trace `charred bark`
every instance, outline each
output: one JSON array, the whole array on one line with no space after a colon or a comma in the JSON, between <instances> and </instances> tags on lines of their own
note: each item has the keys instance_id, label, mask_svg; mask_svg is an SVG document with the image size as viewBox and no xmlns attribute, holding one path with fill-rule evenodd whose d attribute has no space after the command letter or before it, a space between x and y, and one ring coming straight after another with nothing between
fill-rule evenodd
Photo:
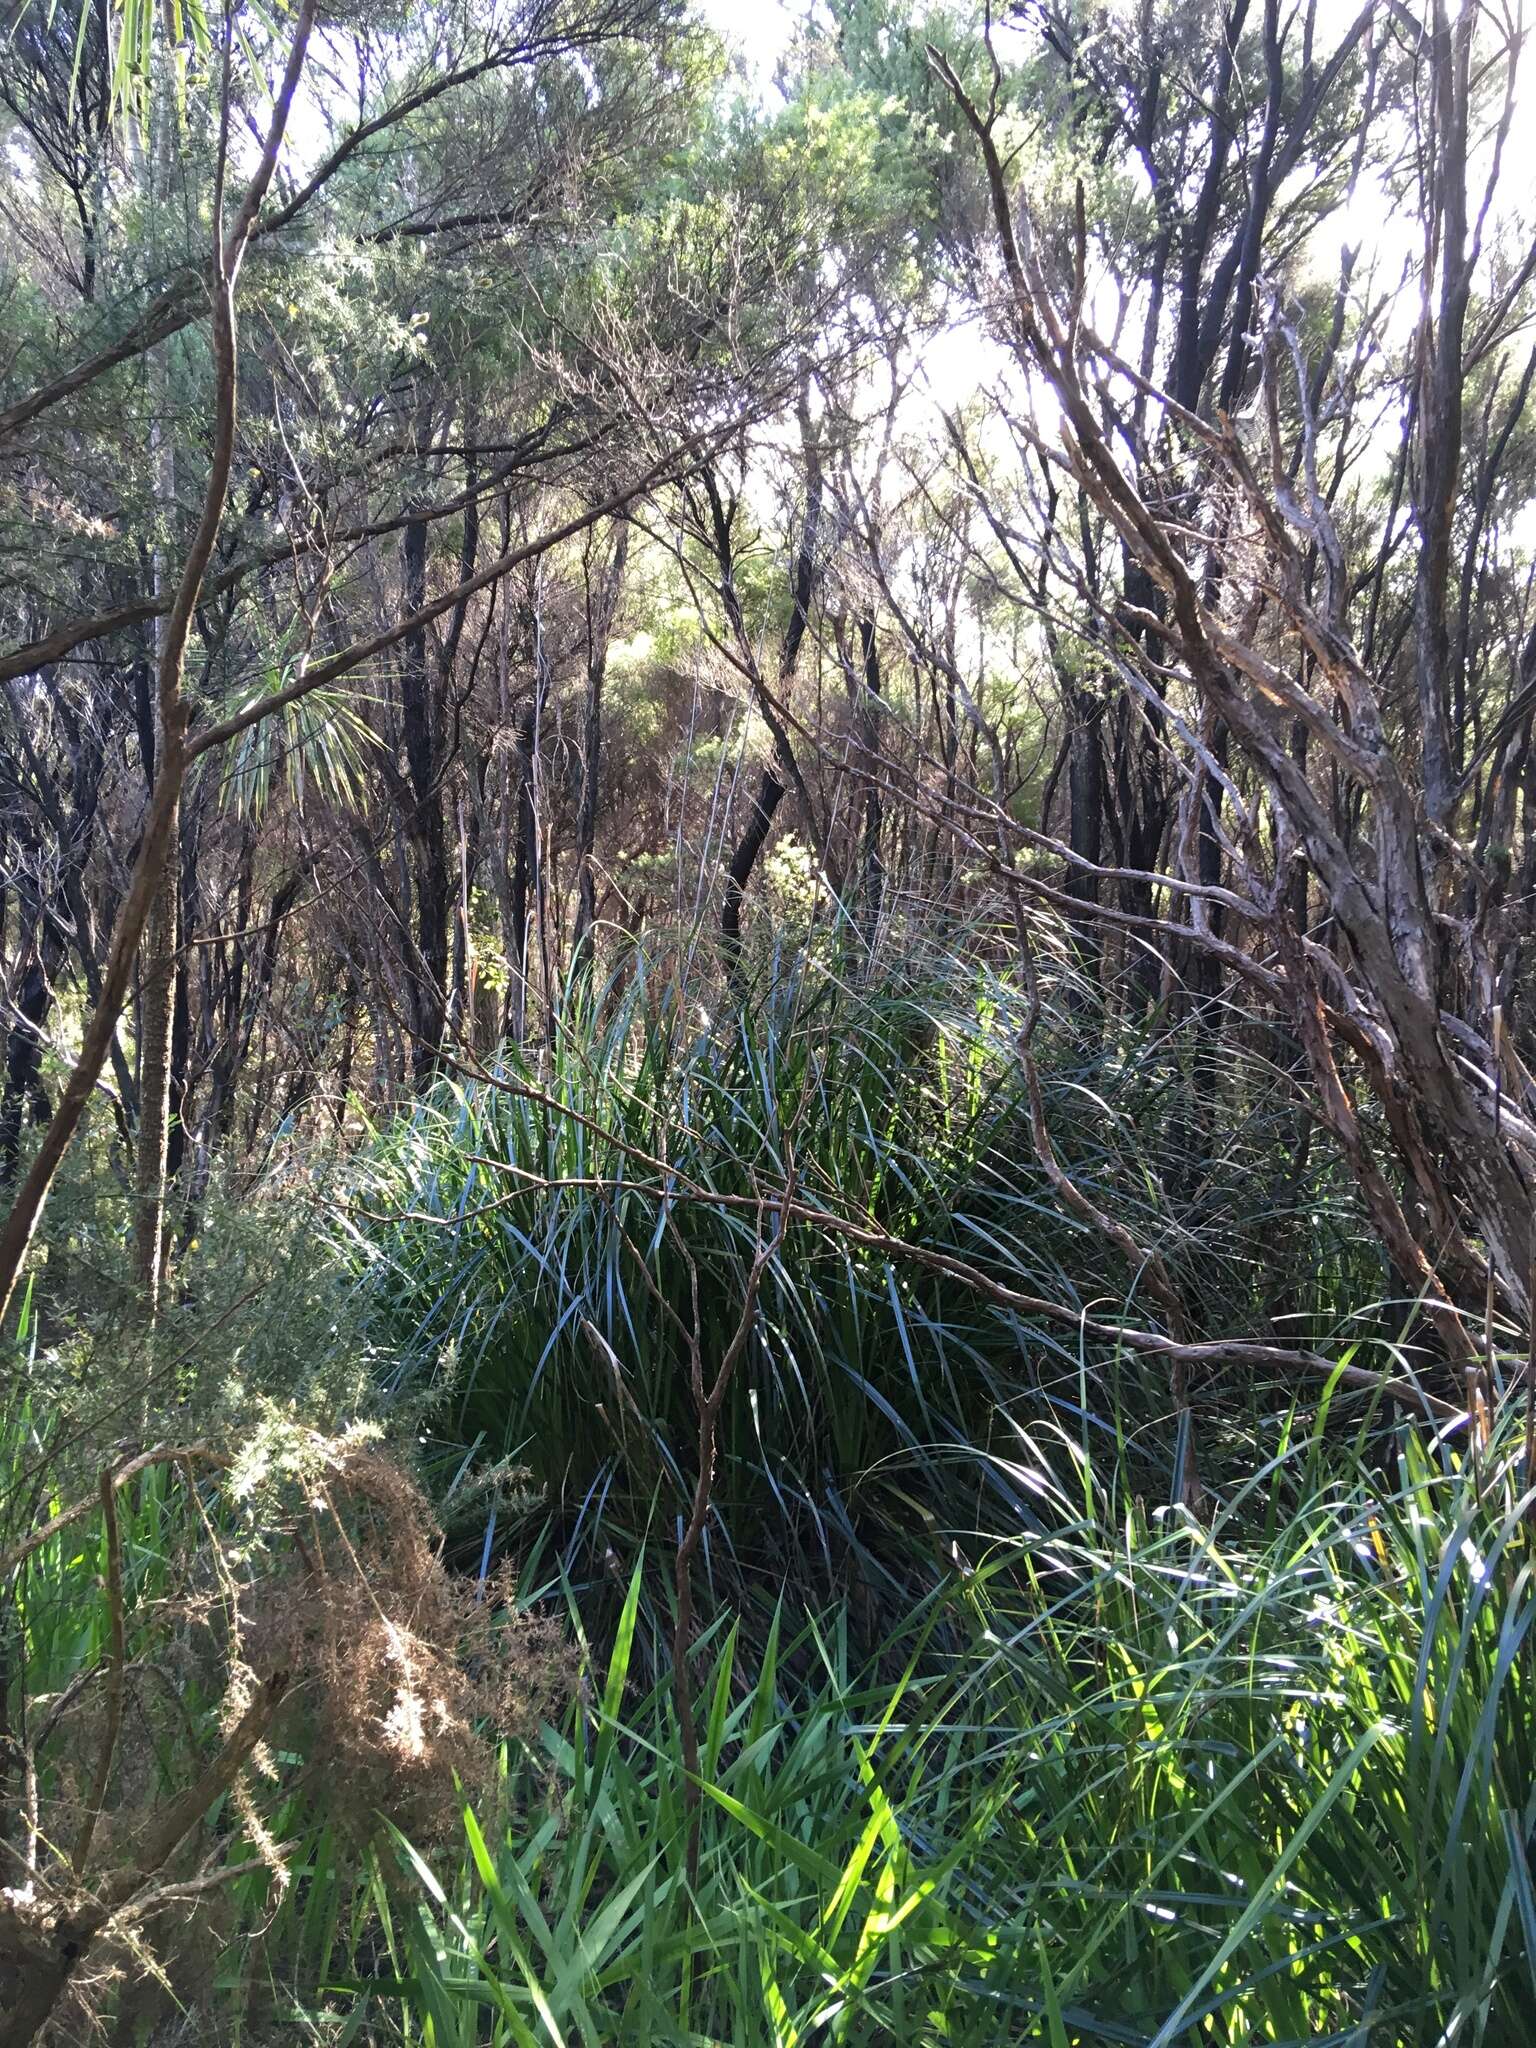
<instances>
[{"instance_id":1,"label":"charred bark","mask_svg":"<svg viewBox=\"0 0 1536 2048\"><path fill-rule=\"evenodd\" d=\"M409 813L404 822L412 849L417 942L410 975L413 1077L418 1087L427 1084L435 1071L446 1015L451 885L439 773L436 719L429 665L425 625L413 627L403 641L401 672L401 722L409 795ZM406 611L414 615L426 605L427 521L417 518L407 526L402 545L403 592Z\"/></svg>"},{"instance_id":2,"label":"charred bark","mask_svg":"<svg viewBox=\"0 0 1536 2048\"><path fill-rule=\"evenodd\" d=\"M593 861L600 796L600 778L604 688L610 639L619 601L629 545L629 526L622 523L616 531L608 569L594 592L590 561L586 572L587 687L582 746L582 779L576 831L577 903L572 959L579 959L589 941L596 916L596 880Z\"/></svg>"}]
</instances>

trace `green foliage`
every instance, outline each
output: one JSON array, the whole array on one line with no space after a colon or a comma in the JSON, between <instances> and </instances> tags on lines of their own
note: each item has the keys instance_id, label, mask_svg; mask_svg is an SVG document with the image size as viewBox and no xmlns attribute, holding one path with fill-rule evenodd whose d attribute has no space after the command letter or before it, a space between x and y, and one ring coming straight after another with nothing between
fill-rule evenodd
<instances>
[{"instance_id":1,"label":"green foliage","mask_svg":"<svg viewBox=\"0 0 1536 2048\"><path fill-rule=\"evenodd\" d=\"M798 1206L764 1278L756 1329L723 1408L707 1564L716 1591L769 1599L787 1575L812 1595L852 1578L877 1605L926 1580L953 1537L1002 1511L1014 1527L1033 1525L1030 1497L995 1459L1019 1403L1087 1410L1104 1430L1119 1401L1136 1413L1136 1484L1167 1498L1166 1434L1167 1370L1079 1340L1075 1326L1001 1307L932 1261L957 1257L1016 1293L1133 1317L1139 1276L1055 1199L1032 1148L1017 1047L1030 996L978 948L935 955L913 933L872 976L837 931L805 957L770 962L768 993L742 1010L697 965L631 960L625 981L570 1009L554 1046L537 1059L507 1052L496 1080L446 1085L383 1139L360 1178L347 1230L371 1344L396 1360L388 1384L425 1395L449 1471L469 1457L516 1457L547 1497L564 1559L579 1576L666 1535L692 1492L697 1416L690 1389L691 1261L699 1276L700 1352L708 1370L736 1329L754 1249L792 1176ZM1055 1001L1037 1036L1055 1145L1083 1187L1180 1271L1193 1306L1218 1303L1222 1330L1264 1329L1283 1285L1299 1328L1332 1334L1332 1300L1369 1297L1380 1279L1326 1173L1298 1171L1284 1081L1262 1058L1223 1057L1220 1076L1183 1068L1160 1037L1119 1044ZM1247 1391L1240 1387L1206 1447L1220 1463L1229 1431L1241 1443ZM1294 1229L1292 1265L1275 1256L1279 1226Z\"/></svg>"},{"instance_id":2,"label":"green foliage","mask_svg":"<svg viewBox=\"0 0 1536 2048\"><path fill-rule=\"evenodd\" d=\"M306 1173L275 1143L265 1161L269 1180L255 1194L248 1173L215 1173L196 1218L180 1215L171 1284L156 1328L145 1329L135 1279L130 1191L100 1127L71 1154L46 1218L29 1290L30 1320L21 1379L35 1412L30 1428L36 1452L54 1462L56 1442L70 1448L51 1484L90 1483L103 1444L241 1433L273 1401L298 1420L325 1428L377 1414L379 1362L370 1355L335 1252L312 1207L325 1181L318 1161ZM395 1418L402 1432L409 1429L408 1409Z\"/></svg>"},{"instance_id":3,"label":"green foliage","mask_svg":"<svg viewBox=\"0 0 1536 2048\"><path fill-rule=\"evenodd\" d=\"M1017 1289L1137 1316L1135 1278L1053 1199L1029 1143L1016 1054L1028 997L990 958L985 932L941 955L907 932L899 979L851 952L773 963L762 995L723 1023L721 990L696 968L629 961L625 987L571 991L565 1033L538 1060L507 1057L496 1085L448 1086L386 1133L346 1202L354 1287L342 1313L333 1251L296 1205L291 1236L218 1194L164 1331L120 1366L147 1386L125 1427L242 1430L262 1484L201 1495L154 1469L123 1496L132 1656L199 1579L186 1565L213 1514L238 1572L266 1556L308 1473L295 1401L357 1413L348 1365L428 1404L443 1517L480 1559L509 1542L533 1582L547 1516L570 1569L552 1580L586 1646L587 1678L573 1713L503 1747L500 1775L464 1806L461 1843L413 1831L414 1798L368 1795L372 1846L358 1851L357 1772L307 1772L303 1723L284 1735L281 1783L262 1795L287 1882L258 1859L186 1930L171 1976L208 2033L476 2048L488 2043L886 2043L1273 2041L1515 2042L1534 1986L1531 1525L1514 1414L1475 1458L1315 1388L1202 1387L1197 1430L1212 1507L1206 1527L1166 1507L1172 1446L1163 1371L997 1307L921 1263L924 1251L957 1253ZM1327 1177L1295 1177L1283 1077L1235 1036L1203 1095L1189 1037L1110 1038L1063 966L1041 960L1045 1011L1034 1032L1054 1146L1077 1180L1170 1261L1199 1327L1263 1325L1282 1219L1300 1245L1288 1283L1321 1344L1371 1276ZM35 1521L52 1506L27 1490L48 1388L82 1394L131 1323L91 1277L126 1259L122 1191L83 1154L23 1321L35 1405L7 1414L12 1500ZM707 1362L738 1325L747 1266L793 1166L797 1202L726 1414L699 1589L706 1620L692 1654L701 1757L697 1881L670 1661L669 1561L696 1444L687 1359L693 1260ZM108 1643L100 1528L86 1520L35 1554L15 1609L30 1684L61 1693ZM223 1690L196 1635L182 1722L152 1752L165 1783L215 1737ZM252 1860L251 1820L231 1804L211 1835L227 1864ZM197 1366L153 1396L147 1371L196 1337ZM89 1499L92 1451L82 1446L64 1486Z\"/></svg>"},{"instance_id":4,"label":"green foliage","mask_svg":"<svg viewBox=\"0 0 1536 2048\"><path fill-rule=\"evenodd\" d=\"M756 1658L724 1621L694 1652L703 1749L700 1877L687 1883L685 1780L669 1686L634 1690L643 1616L634 1584L577 1722L508 1752L505 1790L518 1819L469 1809L457 1864L397 1847L415 1894L374 1887L383 1932L359 1943L337 1901L307 1908L335 1932L327 1990L380 2035L450 2048L519 2043L884 2043L1241 2043L1521 2041L1536 1989L1536 1914L1532 1913L1531 1531L1514 1434L1473 1465L1404 1430L1382 1475L1337 1441L1337 1416L1291 1438L1204 1530L1124 1498L1115 1475L1048 1428L1018 1434L1011 1463L1030 1478L1045 1530L992 1545L979 1568L947 1583L863 1663L836 1613L792 1635L775 1624Z\"/></svg>"},{"instance_id":5,"label":"green foliage","mask_svg":"<svg viewBox=\"0 0 1536 2048\"><path fill-rule=\"evenodd\" d=\"M499 1784L464 1810L458 1851L386 1832L360 1865L337 1828L347 1792L298 1777L269 1814L288 1879L274 1891L267 1867L243 1874L170 1959L211 2040L316 2037L468 2048L517 2043L875 2043L1108 2042L1389 2040L1396 2044L1520 2042L1536 1984L1530 1853L1533 1834L1532 1523L1516 1416L1472 1457L1409 1428L1353 1437L1337 1399L1279 1422L1271 1456L1200 1526L1129 1495L1115 1450L1048 1422L1013 1428L999 1461L1033 1502L1035 1529L986 1540L865 1654L845 1604L796 1626L775 1610L761 1639L723 1615L693 1648L701 1753L699 1877L687 1879L689 1813L672 1690L643 1676L659 1660L638 1572L610 1626L588 1643L589 1678L573 1715L503 1748ZM100 1525L86 1520L33 1554L17 1609L29 1672L56 1693L102 1657L107 1641ZM178 1475L154 1468L120 1496L131 1654L139 1657L184 1587L183 1547L204 1528ZM275 1421L248 1445L234 1492L255 1503L316 1480L299 1436ZM174 1777L178 1741L215 1741L220 1689L189 1663L174 1735L140 1761ZM249 1822L226 1807L213 1831L231 1865L250 1852ZM13 1490L29 1459L25 1422L6 1442Z\"/></svg>"},{"instance_id":6,"label":"green foliage","mask_svg":"<svg viewBox=\"0 0 1536 2048\"><path fill-rule=\"evenodd\" d=\"M286 790L295 807L302 810L307 799L344 804L358 802L363 784L363 765L373 734L357 707L355 694L335 689L320 689L249 726L208 772L216 776L222 803L241 819L257 821L265 814L276 790ZM301 672L280 646L253 688L237 693L224 715L240 713L294 685Z\"/></svg>"}]
</instances>

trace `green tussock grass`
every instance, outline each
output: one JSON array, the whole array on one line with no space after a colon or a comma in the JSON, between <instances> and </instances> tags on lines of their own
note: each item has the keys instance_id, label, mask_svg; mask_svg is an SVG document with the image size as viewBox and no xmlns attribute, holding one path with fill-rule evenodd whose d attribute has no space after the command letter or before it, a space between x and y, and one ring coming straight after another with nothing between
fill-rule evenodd
<instances>
[{"instance_id":1,"label":"green tussock grass","mask_svg":"<svg viewBox=\"0 0 1536 2048\"><path fill-rule=\"evenodd\" d=\"M1165 1500L1171 1484L1167 1369L1082 1340L1073 1312L1159 1320L1120 1253L1057 1201L1032 1146L1018 1045L1032 994L978 948L914 954L857 978L813 958L780 978L758 1004L721 1014L719 992L636 960L623 985L577 1006L550 1045L507 1055L489 1082L454 1078L381 1139L355 1191L347 1233L373 1344L394 1359L389 1388L426 1395L445 1487L472 1465L510 1457L530 1471L561 1564L578 1581L628 1567L649 1543L665 1543L693 1484L696 1419L688 1368L692 1265L699 1277L701 1354L718 1358L737 1324L754 1249L790 1182L800 1205L764 1275L751 1342L723 1410L705 1568L732 1597L772 1603L789 1568L812 1602L851 1583L897 1612L963 1530L1034 1527L1031 1496L1008 1476L1011 1422L1044 1407L1118 1445L1140 1490ZM1201 1097L1208 1127L1191 1122L1196 1083L1178 1034L1116 1031L1047 984L1047 1010L1035 1033L1054 1145L1080 1185L1176 1271L1195 1327L1226 1335L1269 1334L1272 1313L1307 1340L1370 1336L1335 1307L1380 1293L1380 1271L1326 1162L1300 1169L1286 1080L1263 1049L1227 1058ZM1015 1291L1063 1305L1066 1322L1013 1312L924 1262L925 1252L955 1257ZM1229 1382L1208 1456L1274 1404Z\"/></svg>"},{"instance_id":2,"label":"green tussock grass","mask_svg":"<svg viewBox=\"0 0 1536 2048\"><path fill-rule=\"evenodd\" d=\"M1532 1534L1511 1444L1485 1455L1475 1478L1452 1450L1403 1431L1386 1475L1312 1436L1289 1445L1205 1528L1143 1510L1048 1432L1015 1445L1052 1532L991 1545L981 1566L940 1586L870 1660L859 1657L837 1612L747 1654L741 1629L722 1618L694 1652L703 1724L698 1882L688 1882L683 1769L670 1687L637 1681L644 1619L637 1577L579 1714L507 1760L508 1818L466 1808L461 1855L420 1855L401 1839L381 1846L366 1969L337 1947L331 1990L361 2028L439 2048L518 2043L983 2043L1522 2042L1536 2002L1536 1926L1529 1859L1533 1821Z\"/></svg>"}]
</instances>

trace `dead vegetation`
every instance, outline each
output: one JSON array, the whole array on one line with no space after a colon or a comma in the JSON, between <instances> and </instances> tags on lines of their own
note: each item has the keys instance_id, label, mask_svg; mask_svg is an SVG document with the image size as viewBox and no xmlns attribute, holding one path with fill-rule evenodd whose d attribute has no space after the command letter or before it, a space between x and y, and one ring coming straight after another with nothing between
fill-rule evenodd
<instances>
[{"instance_id":1,"label":"dead vegetation","mask_svg":"<svg viewBox=\"0 0 1536 2048\"><path fill-rule=\"evenodd\" d=\"M220 1901L236 1881L264 1881L276 1896L290 1883L283 1818L322 1804L344 1850L363 1854L388 1820L415 1842L431 1845L456 1823L465 1797L493 1797L501 1737L529 1732L571 1694L575 1657L557 1623L519 1612L509 1569L472 1581L447 1569L439 1528L422 1493L361 1428L330 1439L275 1417L234 1457L203 1444L160 1448L104 1467L96 1494L56 1513L7 1554L10 1640L23 1648L19 1724L7 1733L3 1831L9 1879L0 1893L0 2030L7 2045L92 2039L107 2011L118 2017L169 1997L195 2008L218 1944ZM54 1573L86 1573L94 1556L100 1645L58 1686L43 1643ZM144 1511L134 1491L162 1466L171 1475Z\"/></svg>"}]
</instances>

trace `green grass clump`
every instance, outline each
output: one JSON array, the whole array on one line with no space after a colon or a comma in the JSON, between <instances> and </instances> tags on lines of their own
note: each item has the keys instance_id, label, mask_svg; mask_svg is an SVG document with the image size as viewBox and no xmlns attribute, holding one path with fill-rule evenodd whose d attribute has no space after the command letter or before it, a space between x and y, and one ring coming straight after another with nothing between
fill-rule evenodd
<instances>
[{"instance_id":1,"label":"green grass clump","mask_svg":"<svg viewBox=\"0 0 1536 2048\"><path fill-rule=\"evenodd\" d=\"M449 2048L509 2044L855 2044L1128 2043L1525 2043L1536 2004L1536 1922L1529 1858L1536 1803L1531 1521L1511 1455L1485 1454L1478 1474L1405 1430L1390 1482L1349 1457L1325 1478L1320 1435L1287 1450L1206 1528L1143 1510L1083 1465L1075 1505L1049 1478L1067 1445L1020 1439L1014 1455L1057 1520L1049 1536L995 1544L980 1568L948 1582L865 1664L835 1614L746 1660L740 1630L721 1622L695 1653L705 1712L699 1878L688 1882L685 1782L669 1686L633 1691L643 1619L636 1581L593 1696L574 1724L507 1758L512 1823L466 1809L464 1854L456 1866L399 1844L365 1971L338 1969L331 1990L375 2036Z\"/></svg>"},{"instance_id":2,"label":"green grass clump","mask_svg":"<svg viewBox=\"0 0 1536 2048\"><path fill-rule=\"evenodd\" d=\"M563 1565L578 1578L627 1567L649 1539L669 1544L694 1482L697 1417L688 1364L697 1274L700 1354L711 1372L737 1327L754 1251L788 1185L799 1205L763 1278L750 1344L726 1397L704 1564L731 1597L772 1597L789 1573L812 1604L854 1583L876 1607L898 1612L966 1527L1032 1528L1035 1510L1004 1461L1011 1408L1087 1410L1106 1433L1129 1415L1137 1483L1160 1499L1169 1494L1168 1372L1081 1342L1074 1311L1160 1320L1116 1248L1059 1203L1032 1144L1019 1044L1034 994L978 953L953 952L852 984L812 961L738 1016L705 1016L686 973L650 976L637 956L627 981L535 1055L509 1051L490 1080L448 1082L380 1141L356 1193L351 1240L375 1348L395 1358L391 1389L427 1389L448 1469L510 1457L527 1467L552 1516ZM1174 1174L1170 1147L1190 1140L1189 1081L1157 1036L1125 1044L1090 1016L1049 1007L1035 1034L1054 1146L1079 1183L1179 1274L1195 1328L1266 1335L1280 1277L1298 1333L1332 1328L1328 1304L1367 1263L1325 1178L1297 1176L1284 1080L1259 1057L1226 1062L1217 1123ZM1064 1305L1066 1321L1014 1313L924 1260L955 1256L1017 1292ZM1275 1253L1279 1224L1292 1223L1295 1275Z\"/></svg>"},{"instance_id":3,"label":"green grass clump","mask_svg":"<svg viewBox=\"0 0 1536 2048\"><path fill-rule=\"evenodd\" d=\"M355 1797L307 1767L297 1723L280 1744L281 1790L254 1781L282 1873L254 1854L244 1803L224 1802L196 1844L196 1869L237 1873L155 1945L198 2040L359 2042L445 2048L847 2044L1140 2043L1520 2044L1536 2009L1536 1688L1533 1496L1525 1489L1522 1418L1512 1413L1474 1457L1409 1425L1352 1442L1325 1411L1201 1524L1127 1495L1117 1463L1049 1424L1014 1433L1008 1463L1037 1506L1035 1533L985 1541L866 1655L846 1602L796 1626L780 1611L761 1634L721 1614L692 1651L702 1753L692 1808L671 1684L645 1675L665 1660L635 1572L612 1634L587 1643L588 1682L564 1719L503 1748L500 1777L463 1809L459 1841L410 1842L385 1810L365 1851L335 1802ZM37 1716L108 1655L100 1517L86 1516L33 1550L10 1591L13 1665L27 1674ZM121 1493L130 1660L136 1675L169 1655L163 1621L213 1500L155 1467ZM174 1780L219 1739L220 1688L191 1684L157 1718L157 1745L124 1751L125 1767ZM126 1970L95 1993L105 2024L172 2024L163 1983ZM58 1807L53 1744L41 1788L45 1826Z\"/></svg>"}]
</instances>

